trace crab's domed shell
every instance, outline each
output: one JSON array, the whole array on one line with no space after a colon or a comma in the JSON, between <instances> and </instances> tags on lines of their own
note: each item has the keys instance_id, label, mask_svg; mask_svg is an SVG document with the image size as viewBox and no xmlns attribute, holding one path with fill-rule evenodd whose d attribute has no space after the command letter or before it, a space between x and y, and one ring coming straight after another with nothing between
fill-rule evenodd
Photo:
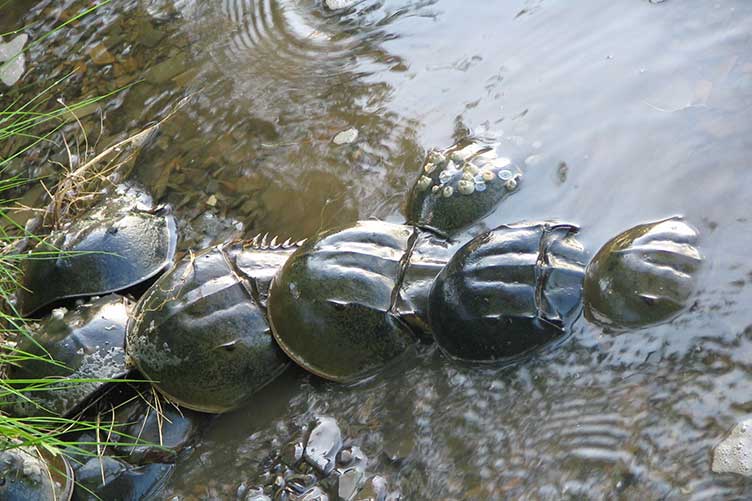
<instances>
[{"instance_id":1,"label":"crab's domed shell","mask_svg":"<svg viewBox=\"0 0 752 501\"><path fill-rule=\"evenodd\" d=\"M127 329L127 354L136 366L170 399L193 410L218 413L237 408L261 388L274 379L290 364L274 342L258 292L260 288L254 277L246 275L236 263L238 254L221 246L185 258L156 282L144 295L136 306ZM276 254L276 261L266 265L279 267L289 254L287 250L263 251ZM253 269L247 261L244 268L249 274ZM245 261L254 259L245 255Z\"/></svg>"},{"instance_id":2,"label":"crab's domed shell","mask_svg":"<svg viewBox=\"0 0 752 501\"><path fill-rule=\"evenodd\" d=\"M496 228L473 239L457 252L437 278L431 292L429 306L430 324L440 348L451 357L461 360L479 362L499 362L510 361L561 336L579 309L586 258L582 247L574 237L576 227L564 224L546 223L521 223Z\"/></svg>"},{"instance_id":3,"label":"crab's domed shell","mask_svg":"<svg viewBox=\"0 0 752 501\"><path fill-rule=\"evenodd\" d=\"M404 352L414 342L411 333L395 313L396 291L406 263L406 255L413 229L407 226L375 221L361 221L350 227L327 231L308 241L295 251L272 282L269 299L269 316L274 335L282 349L301 367L324 378L340 382L358 381L374 373Z\"/></svg>"},{"instance_id":4,"label":"crab's domed shell","mask_svg":"<svg viewBox=\"0 0 752 501\"><path fill-rule=\"evenodd\" d=\"M107 381L68 382L79 379L114 379L123 377L129 372L125 363L124 340L129 308L127 301L120 296L110 295L79 306L70 311L57 310L30 333L32 337L22 337L18 344L19 351L37 355L38 358L26 359L9 368L9 378L14 379L28 379L35 380L48 378L52 384L45 390L23 392L25 398L14 400L6 409L18 416L36 416L48 414L62 416L71 414L82 407L106 385Z\"/></svg>"},{"instance_id":5,"label":"crab's domed shell","mask_svg":"<svg viewBox=\"0 0 752 501\"><path fill-rule=\"evenodd\" d=\"M696 287L698 271L703 259L696 246L698 239L697 230L677 217L656 222L636 226L616 236L601 248L588 266L584 285L585 313L587 318L602 325L617 328L646 326L669 319L686 307Z\"/></svg>"},{"instance_id":6,"label":"crab's domed shell","mask_svg":"<svg viewBox=\"0 0 752 501\"><path fill-rule=\"evenodd\" d=\"M44 242L38 245L31 254L31 259L24 260L22 284L18 292L18 310L26 316L63 299L105 294L125 289L150 279L168 267L174 256L177 238L174 219L164 208L154 213L142 209L136 199L128 196L106 200L65 229L54 233Z\"/></svg>"}]
</instances>

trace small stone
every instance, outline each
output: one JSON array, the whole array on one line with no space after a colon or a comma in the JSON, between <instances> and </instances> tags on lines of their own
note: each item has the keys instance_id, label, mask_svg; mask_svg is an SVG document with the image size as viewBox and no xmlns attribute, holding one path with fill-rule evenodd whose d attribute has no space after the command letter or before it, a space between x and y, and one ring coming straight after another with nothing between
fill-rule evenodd
<instances>
[{"instance_id":1,"label":"small stone","mask_svg":"<svg viewBox=\"0 0 752 501\"><path fill-rule=\"evenodd\" d=\"M752 477L752 419L748 419L737 424L730 433L715 449L713 454L712 471L716 473L734 473L748 477Z\"/></svg>"},{"instance_id":2,"label":"small stone","mask_svg":"<svg viewBox=\"0 0 752 501\"><path fill-rule=\"evenodd\" d=\"M334 10L346 9L356 4L358 0L325 0L325 4L329 9Z\"/></svg>"},{"instance_id":3,"label":"small stone","mask_svg":"<svg viewBox=\"0 0 752 501\"><path fill-rule=\"evenodd\" d=\"M101 66L114 63L115 59L103 43L99 43L88 51L88 53L94 63Z\"/></svg>"},{"instance_id":4,"label":"small stone","mask_svg":"<svg viewBox=\"0 0 752 501\"><path fill-rule=\"evenodd\" d=\"M359 135L359 131L355 128L351 128L344 131L339 132L333 139L334 144L339 145L350 144L356 141Z\"/></svg>"},{"instance_id":5,"label":"small stone","mask_svg":"<svg viewBox=\"0 0 752 501\"><path fill-rule=\"evenodd\" d=\"M211 207L215 207L216 206L218 201L216 196L212 194L206 201L206 204Z\"/></svg>"},{"instance_id":6,"label":"small stone","mask_svg":"<svg viewBox=\"0 0 752 501\"><path fill-rule=\"evenodd\" d=\"M341 432L335 420L330 417L319 417L316 424L311 431L305 446L304 455L305 460L312 466L327 476L334 469L336 457L342 447L342 437Z\"/></svg>"},{"instance_id":7,"label":"small stone","mask_svg":"<svg viewBox=\"0 0 752 501\"><path fill-rule=\"evenodd\" d=\"M8 43L2 43L0 38L0 80L7 86L13 86L20 78L25 70L25 57L22 52L23 48L28 40L28 35L24 34L20 34Z\"/></svg>"}]
</instances>

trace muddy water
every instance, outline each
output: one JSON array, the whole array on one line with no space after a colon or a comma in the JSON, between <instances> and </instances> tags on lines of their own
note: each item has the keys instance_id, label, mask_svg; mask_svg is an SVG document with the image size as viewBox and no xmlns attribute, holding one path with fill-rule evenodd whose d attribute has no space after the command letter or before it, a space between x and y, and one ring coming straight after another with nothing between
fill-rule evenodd
<instances>
[{"instance_id":1,"label":"muddy water","mask_svg":"<svg viewBox=\"0 0 752 501\"><path fill-rule=\"evenodd\" d=\"M583 241L592 252L615 233L640 222L682 213L701 230L705 263L700 288L691 309L669 324L624 334L605 332L580 319L567 343L518 366L501 370L460 367L449 363L431 347L423 347L388 373L356 388L327 384L292 369L245 409L215 419L195 448L182 458L166 492L184 499L232 499L240 483L257 481L262 460L317 413L332 414L374 461L369 470L381 473L409 499L707 499L751 497L752 485L744 479L710 472L710 450L735 422L752 414L752 266L748 257L752 239L752 4L746 1L518 1L496 2L365 0L343 13L331 13L312 0L116 1L99 16L76 27L72 35L52 37L54 50L35 48L21 90L73 68L83 94L145 79L110 103L102 120L96 113L83 120L107 141L167 116L182 99L182 105L143 152L132 176L177 208L186 247L206 245L236 233L267 231L301 238L325 227L371 217L400 220L399 207L427 147L445 145L466 132L500 141L525 174L519 191L470 233L520 219L555 218L581 224ZM45 2L0 17L2 31L41 17L47 21L30 25L39 32L79 8L82 2ZM355 144L333 145L334 135L353 126L360 132ZM16 168L32 174L47 167L41 156Z\"/></svg>"}]
</instances>

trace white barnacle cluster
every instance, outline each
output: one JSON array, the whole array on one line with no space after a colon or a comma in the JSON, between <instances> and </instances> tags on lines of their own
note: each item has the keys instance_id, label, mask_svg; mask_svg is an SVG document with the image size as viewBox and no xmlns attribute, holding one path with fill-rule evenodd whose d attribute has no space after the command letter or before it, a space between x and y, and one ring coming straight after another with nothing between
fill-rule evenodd
<instances>
[{"instance_id":1,"label":"white barnacle cluster","mask_svg":"<svg viewBox=\"0 0 752 501\"><path fill-rule=\"evenodd\" d=\"M415 186L420 191L430 190L434 195L448 198L457 193L464 195L483 192L494 183L500 183L508 191L514 191L517 187L521 174L508 158L499 157L494 147L477 143L473 143L461 148L455 146L443 151L434 150L429 153L427 161L424 165L422 174Z\"/></svg>"}]
</instances>

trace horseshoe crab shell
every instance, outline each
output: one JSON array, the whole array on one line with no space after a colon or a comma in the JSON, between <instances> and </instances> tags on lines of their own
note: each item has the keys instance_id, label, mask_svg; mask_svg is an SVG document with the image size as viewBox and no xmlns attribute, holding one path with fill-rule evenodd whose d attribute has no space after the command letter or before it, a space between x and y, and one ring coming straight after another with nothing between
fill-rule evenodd
<instances>
[{"instance_id":1,"label":"horseshoe crab shell","mask_svg":"<svg viewBox=\"0 0 752 501\"><path fill-rule=\"evenodd\" d=\"M36 416L49 414L61 416L69 415L78 410L107 385L107 381L67 382L76 379L114 379L123 377L130 371L126 368L124 350L125 328L128 317L129 305L121 296L109 295L79 306L72 311L56 310L32 332L31 337L23 337L16 346L19 351L37 355L41 359L27 359L9 368L9 379L50 379L51 384L44 389L24 392L24 398L18 398L10 403L7 410L19 416ZM54 362L45 360L50 357ZM40 386L36 383L28 386Z\"/></svg>"},{"instance_id":2,"label":"horseshoe crab shell","mask_svg":"<svg viewBox=\"0 0 752 501\"><path fill-rule=\"evenodd\" d=\"M677 216L660 221L636 226L616 236L601 248L588 266L584 284L585 314L588 319L605 326L616 327L642 327L670 319L685 308L697 285L697 274L703 258L696 246L698 239L698 231Z\"/></svg>"},{"instance_id":3,"label":"horseshoe crab shell","mask_svg":"<svg viewBox=\"0 0 752 501\"><path fill-rule=\"evenodd\" d=\"M407 223L430 229L444 235L449 235L479 221L488 214L505 198L517 189L521 175L520 170L508 159L498 156L495 146L475 142L467 144L459 144L442 151L431 151L427 156L420 174L409 195L406 206Z\"/></svg>"},{"instance_id":4,"label":"horseshoe crab shell","mask_svg":"<svg viewBox=\"0 0 752 501\"><path fill-rule=\"evenodd\" d=\"M294 250L290 248L269 249L233 248L219 246L185 258L153 284L137 304L127 329L127 353L130 360L150 379L154 381L157 389L171 400L190 409L204 412L219 413L237 408L261 388L274 379L288 366L289 362L276 345L266 319L264 291L271 276Z\"/></svg>"},{"instance_id":5,"label":"horseshoe crab shell","mask_svg":"<svg viewBox=\"0 0 752 501\"><path fill-rule=\"evenodd\" d=\"M292 254L272 282L269 299L269 317L274 335L281 348L301 367L323 378L339 382L353 382L369 376L402 353L413 343L413 336L394 311L395 293L406 263L406 256L413 229L407 226L376 221L361 221L350 227L323 232L314 239L310 239Z\"/></svg>"},{"instance_id":6,"label":"horseshoe crab shell","mask_svg":"<svg viewBox=\"0 0 752 501\"><path fill-rule=\"evenodd\" d=\"M480 235L463 246L452 258L436 279L429 299L429 321L440 348L451 357L459 360L481 362L510 361L561 336L579 309L586 256L583 249L574 236L578 228L572 225L543 222L505 225Z\"/></svg>"},{"instance_id":7,"label":"horseshoe crab shell","mask_svg":"<svg viewBox=\"0 0 752 501\"><path fill-rule=\"evenodd\" d=\"M174 219L165 209L154 211L144 209L136 197L124 195L96 206L83 217L63 230L54 232L31 253L31 259L24 260L22 286L17 293L17 306L22 315L26 316L64 299L105 294L122 290L150 279L165 269L172 261L176 249L177 235Z\"/></svg>"},{"instance_id":8,"label":"horseshoe crab shell","mask_svg":"<svg viewBox=\"0 0 752 501\"><path fill-rule=\"evenodd\" d=\"M73 471L67 460L61 455L52 456L48 453L40 453L36 447L11 447L0 451L0 499L7 501L49 500L70 501L73 489ZM8 445L0 443L0 446Z\"/></svg>"}]
</instances>

